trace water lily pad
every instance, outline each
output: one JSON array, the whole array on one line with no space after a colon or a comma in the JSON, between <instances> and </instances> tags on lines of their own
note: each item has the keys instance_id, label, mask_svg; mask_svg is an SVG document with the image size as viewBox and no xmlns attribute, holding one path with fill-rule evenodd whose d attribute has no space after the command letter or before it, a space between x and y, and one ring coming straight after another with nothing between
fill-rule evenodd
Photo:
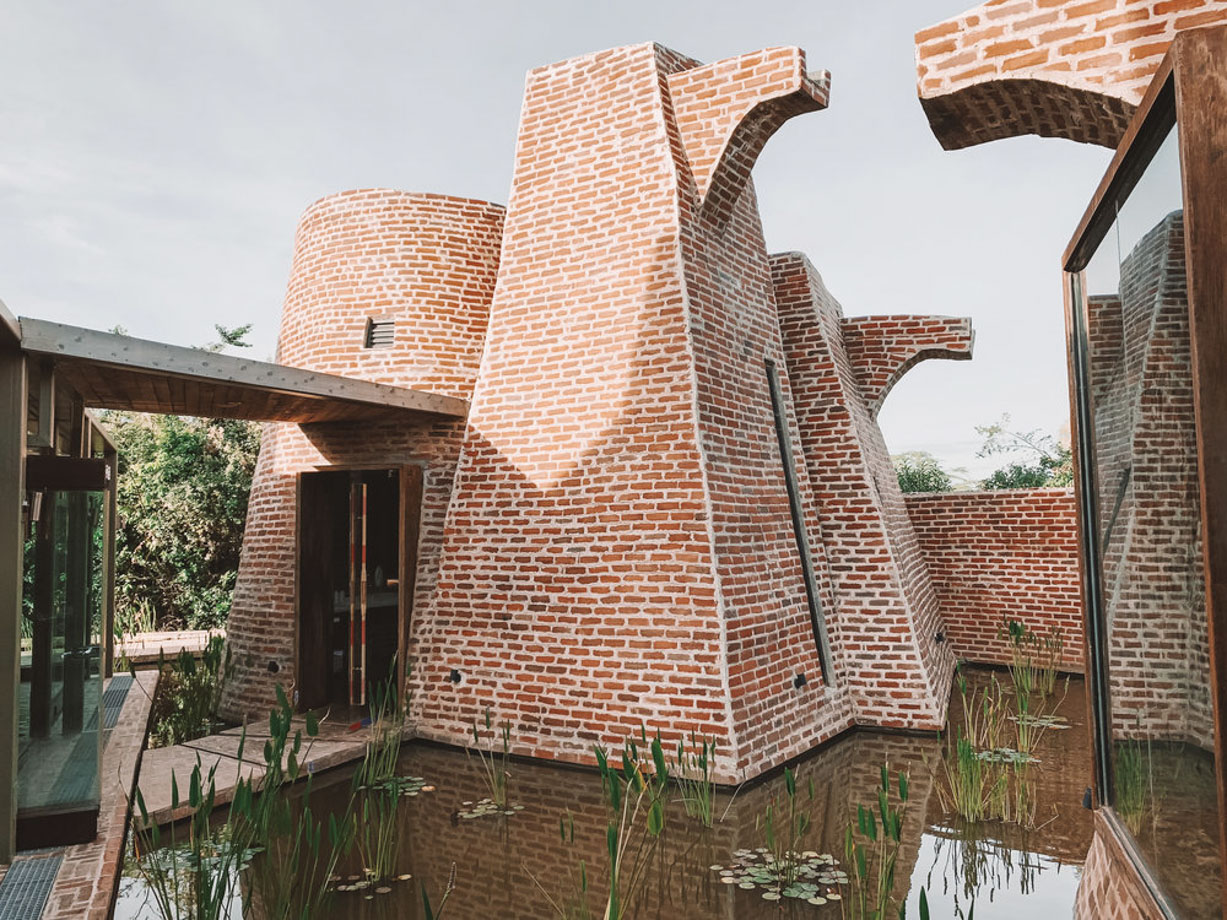
<instances>
[{"instance_id":1,"label":"water lily pad","mask_svg":"<svg viewBox=\"0 0 1227 920\"><path fill-rule=\"evenodd\" d=\"M780 900L781 896L780 894L774 891L764 891L761 897L765 900L774 901Z\"/></svg>"},{"instance_id":2,"label":"water lily pad","mask_svg":"<svg viewBox=\"0 0 1227 920\"><path fill-rule=\"evenodd\" d=\"M819 896L814 896L807 899L807 903L817 906L827 903L827 899L823 897Z\"/></svg>"}]
</instances>

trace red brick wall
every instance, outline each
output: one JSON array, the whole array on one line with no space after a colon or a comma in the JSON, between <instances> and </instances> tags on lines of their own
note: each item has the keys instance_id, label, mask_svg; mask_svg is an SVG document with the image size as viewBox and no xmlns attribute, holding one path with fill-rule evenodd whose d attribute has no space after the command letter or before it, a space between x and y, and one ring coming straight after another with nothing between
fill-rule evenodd
<instances>
[{"instance_id":1,"label":"red brick wall","mask_svg":"<svg viewBox=\"0 0 1227 920\"><path fill-rule=\"evenodd\" d=\"M707 66L649 43L590 55L531 71L527 80L508 214L483 203L379 191L348 193L322 201L304 216L283 320L282 361L473 398L466 425L271 426L265 434L230 632L241 670L225 701L230 713L262 707L274 681L293 678L295 473L327 465L423 463L426 493L410 644L418 731L426 737L462 744L486 707L513 723L516 753L586 762L596 741L613 746L646 722L673 738L694 732L719 739L716 775L726 783L756 775L857 722L919 728L942 726L953 655L935 640L942 618L874 413L884 391L873 372L881 366L892 380L920 356L967 356L972 342L967 322L895 317L875 331L875 345L851 359L838 306L823 293L815 308L807 273L796 290L765 250L750 171L765 142L789 117L825 106L828 77L808 74L799 49L777 47ZM822 680L765 365L777 364L800 504L832 647L834 681ZM361 328L376 311L399 318L397 345L376 355L361 349ZM816 320L829 360L817 364L803 336ZM876 383L871 408L857 371Z\"/></svg>"},{"instance_id":2,"label":"red brick wall","mask_svg":"<svg viewBox=\"0 0 1227 920\"><path fill-rule=\"evenodd\" d=\"M477 372L498 262L503 208L485 202L376 189L331 195L309 207L300 223L283 315L279 359L286 364L469 398ZM231 718L268 709L277 681L291 687L296 679L296 486L298 473L331 466L424 466L424 480L416 593L425 598L433 590L443 525L464 425L460 422L413 425L398 423L299 426L274 423L265 426L252 489L243 548L227 633L237 671L224 690L222 711ZM391 348L363 349L367 316L390 316L398 323ZM270 674L268 662L275 662L281 670Z\"/></svg>"},{"instance_id":3,"label":"red brick wall","mask_svg":"<svg viewBox=\"0 0 1227 920\"><path fill-rule=\"evenodd\" d=\"M960 360L972 359L974 339L969 318L889 315L885 316L857 316L843 319L841 325L846 349L868 408L876 415L893 386L913 367L922 361L934 358Z\"/></svg>"},{"instance_id":4,"label":"red brick wall","mask_svg":"<svg viewBox=\"0 0 1227 920\"><path fill-rule=\"evenodd\" d=\"M943 613L947 641L959 659L1005 665L1011 661L1009 643L999 634L1004 618L1015 619L1042 633L1057 627L1064 639L1064 670L1084 671L1084 633L1079 580L1076 503L1072 489L1022 489L969 492L910 494L905 499Z\"/></svg>"},{"instance_id":5,"label":"red brick wall","mask_svg":"<svg viewBox=\"0 0 1227 920\"><path fill-rule=\"evenodd\" d=\"M1115 147L1177 30L1227 21L1227 0L990 0L956 17L920 31L915 35L919 94L935 134L948 150L1021 134L1055 136Z\"/></svg>"},{"instance_id":6,"label":"red brick wall","mask_svg":"<svg viewBox=\"0 0 1227 920\"><path fill-rule=\"evenodd\" d=\"M771 257L777 303L801 437L815 500L835 605L836 642L841 651L841 679L847 682L858 721L901 727L938 729L944 722L946 697L953 659L948 647L934 642L941 628L941 613L884 441L861 387L843 335L842 310L805 256L791 253Z\"/></svg>"}]
</instances>

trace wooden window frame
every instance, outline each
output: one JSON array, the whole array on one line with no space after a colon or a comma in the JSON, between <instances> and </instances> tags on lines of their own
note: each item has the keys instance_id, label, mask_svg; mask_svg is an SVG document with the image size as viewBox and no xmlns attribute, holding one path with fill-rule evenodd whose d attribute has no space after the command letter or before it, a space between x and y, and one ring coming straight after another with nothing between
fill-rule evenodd
<instances>
[{"instance_id":1,"label":"wooden window frame","mask_svg":"<svg viewBox=\"0 0 1227 920\"><path fill-rule=\"evenodd\" d=\"M1227 278L1221 267L1227 256L1227 116L1227 26L1178 32L1063 256L1072 440L1074 449L1082 594L1086 620L1085 643L1095 800L1159 907L1169 918L1178 916L1111 806L1111 737L1098 531L1090 525L1099 520L1094 441L1086 383L1088 348L1084 288L1086 266L1116 218L1116 203L1131 193L1174 125L1180 157L1200 500L1217 787L1220 859L1227 853L1227 775L1224 768L1224 719L1227 714L1227 429L1214 421L1227 419ZM1227 916L1227 870L1221 897Z\"/></svg>"}]
</instances>

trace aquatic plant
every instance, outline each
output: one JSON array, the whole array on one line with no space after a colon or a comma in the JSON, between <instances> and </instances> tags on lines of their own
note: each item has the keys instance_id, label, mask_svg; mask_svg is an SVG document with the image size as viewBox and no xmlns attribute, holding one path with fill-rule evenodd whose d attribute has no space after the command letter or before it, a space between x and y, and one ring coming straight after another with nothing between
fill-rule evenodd
<instances>
[{"instance_id":1,"label":"aquatic plant","mask_svg":"<svg viewBox=\"0 0 1227 920\"><path fill-rule=\"evenodd\" d=\"M489 793L488 800L497 809L490 809L489 813L507 809L507 791L510 774L509 768L510 762L511 730L510 723L504 721L495 732L490 708L486 707L484 714L485 729L488 734L488 748L483 748L477 722L472 723L471 730L474 741L474 748L465 748L471 758L474 749L480 758L483 779ZM497 739L501 739L501 749L496 746Z\"/></svg>"},{"instance_id":2,"label":"aquatic plant","mask_svg":"<svg viewBox=\"0 0 1227 920\"><path fill-rule=\"evenodd\" d=\"M592 916L588 899L589 886L586 863L582 858L568 876L568 889L557 898L550 894L531 871L524 867L525 872L533 883L546 899L555 915L562 920L591 920ZM561 843L574 848L575 832L573 814L568 810L559 820L559 833Z\"/></svg>"},{"instance_id":3,"label":"aquatic plant","mask_svg":"<svg viewBox=\"0 0 1227 920\"><path fill-rule=\"evenodd\" d=\"M355 826L352 811L347 809L340 817L330 814L326 823L314 818L309 803L312 778L308 777L306 790L299 808L294 810L287 796L281 796L270 825L269 848L254 859L249 871L252 889L258 893L262 907L261 916L267 920L311 920L329 915L333 892L330 881L340 860L352 848Z\"/></svg>"},{"instance_id":4,"label":"aquatic plant","mask_svg":"<svg viewBox=\"0 0 1227 920\"><path fill-rule=\"evenodd\" d=\"M956 665L955 678L960 694L963 717L963 730L973 747L983 750L1003 747L1005 738L1006 708L1002 687L994 675L990 675L988 684L978 691L972 691L969 698L969 684L960 664Z\"/></svg>"},{"instance_id":5,"label":"aquatic plant","mask_svg":"<svg viewBox=\"0 0 1227 920\"><path fill-rule=\"evenodd\" d=\"M801 858L798 850L813 821L810 812L815 795L814 785L811 777L806 786L809 800L799 805L795 772L785 766L784 775L784 803L780 802L774 795L770 797L762 815L756 818L756 827L762 832L766 850L770 860L768 867L776 883L776 894L780 895L797 881Z\"/></svg>"},{"instance_id":6,"label":"aquatic plant","mask_svg":"<svg viewBox=\"0 0 1227 920\"><path fill-rule=\"evenodd\" d=\"M396 784L396 766L403 740L409 700L408 694L402 699L394 682L397 669L394 663L386 680L370 684L370 728L364 751L364 756L355 773L358 787L374 787Z\"/></svg>"},{"instance_id":7,"label":"aquatic plant","mask_svg":"<svg viewBox=\"0 0 1227 920\"><path fill-rule=\"evenodd\" d=\"M851 823L845 828L845 861L849 868L850 888L844 916L857 920L883 920L892 910L895 901L893 893L897 860L909 795L908 774L902 771L897 774L897 806L891 802L892 787L888 762L880 767L876 809L857 803L855 824Z\"/></svg>"},{"instance_id":8,"label":"aquatic plant","mask_svg":"<svg viewBox=\"0 0 1227 920\"><path fill-rule=\"evenodd\" d=\"M269 714L269 736L263 747L264 773L259 779L242 776L247 735L245 729L238 742L235 792L224 822L212 822L216 799L216 763L206 770L198 757L189 779L187 800L181 800L177 777L171 776L171 811L186 803L193 810L187 821L187 840L181 840L173 823L165 836L151 819L139 788L134 801L139 820L133 835L136 864L162 920L216 920L227 915L233 900L239 895L239 875L257 853L267 852L273 836L287 829L283 787L299 778L302 759L309 756L311 741L303 748L304 729L292 730L292 712L282 686L276 686L277 706ZM307 851L299 850L298 864L310 882L293 896L301 902L325 900L328 872L308 866L305 856L320 850L306 839ZM266 906L270 916L285 917L300 916L273 891ZM318 721L309 715L304 726L307 739L318 736ZM301 832L307 839L319 831L317 825L308 831L304 825ZM335 828L338 843L345 841L344 827ZM312 824L304 796L303 821ZM240 894L244 902L251 900L251 888Z\"/></svg>"},{"instance_id":9,"label":"aquatic plant","mask_svg":"<svg viewBox=\"0 0 1227 920\"><path fill-rule=\"evenodd\" d=\"M624 743L620 767L610 764L607 753L599 745L594 748L604 796L610 815L606 833L607 854L609 859L608 890L604 920L622 920L633 903L665 825L669 785L669 770L658 733L649 744L650 763L641 762L640 751L632 738ZM641 739L647 744L646 732L641 729Z\"/></svg>"},{"instance_id":10,"label":"aquatic plant","mask_svg":"<svg viewBox=\"0 0 1227 920\"><path fill-rule=\"evenodd\" d=\"M1035 638L1023 622L1006 618L999 630L999 636L1009 641L1011 658L1009 668L1016 695L1028 695L1036 688L1038 681L1037 670L1033 657Z\"/></svg>"},{"instance_id":11,"label":"aquatic plant","mask_svg":"<svg viewBox=\"0 0 1227 920\"><path fill-rule=\"evenodd\" d=\"M1144 752L1142 742L1134 738L1117 742L1115 749L1113 795L1112 806L1132 833L1136 834L1140 832L1147 802L1149 751Z\"/></svg>"},{"instance_id":12,"label":"aquatic plant","mask_svg":"<svg viewBox=\"0 0 1227 920\"><path fill-rule=\"evenodd\" d=\"M707 828L712 826L715 795L715 784L713 775L716 745L714 739L706 738L699 739L692 733L690 737L690 752L685 751L683 739L678 741L675 777L681 792L681 798L686 815L699 819Z\"/></svg>"},{"instance_id":13,"label":"aquatic plant","mask_svg":"<svg viewBox=\"0 0 1227 920\"><path fill-rule=\"evenodd\" d=\"M843 899L838 887L848 883L848 876L833 855L809 851L794 854L792 858L792 882L785 884L780 875L787 870L764 846L754 850L740 849L734 852L730 865L712 865L711 870L719 873L721 882L730 885L735 884L742 890L762 889L762 898L769 901L779 901L784 898L799 899L816 906Z\"/></svg>"},{"instance_id":14,"label":"aquatic plant","mask_svg":"<svg viewBox=\"0 0 1227 920\"><path fill-rule=\"evenodd\" d=\"M440 920L449 897L455 889L456 865L453 861L444 891L437 908L433 907L423 882L420 887L425 920Z\"/></svg>"},{"instance_id":15,"label":"aquatic plant","mask_svg":"<svg viewBox=\"0 0 1227 920\"><path fill-rule=\"evenodd\" d=\"M150 737L150 746L155 748L185 743L209 735L219 727L217 711L224 682L233 672L233 664L223 636L212 634L202 652L200 662L185 649L169 662L160 651L158 665L160 674L152 705Z\"/></svg>"},{"instance_id":16,"label":"aquatic plant","mask_svg":"<svg viewBox=\"0 0 1227 920\"><path fill-rule=\"evenodd\" d=\"M390 880L395 876L400 839L397 829L398 806L400 797L395 790L382 787L374 787L361 791L355 790L355 812L359 819L356 843L365 874L364 882L357 887L365 887Z\"/></svg>"},{"instance_id":17,"label":"aquatic plant","mask_svg":"<svg viewBox=\"0 0 1227 920\"><path fill-rule=\"evenodd\" d=\"M947 743L942 762L945 784L938 784L938 794L944 808L951 810L968 821L980 821L988 815L994 796L999 795L1003 779L997 775L991 764L981 757L969 738L959 729L952 738L947 734Z\"/></svg>"}]
</instances>

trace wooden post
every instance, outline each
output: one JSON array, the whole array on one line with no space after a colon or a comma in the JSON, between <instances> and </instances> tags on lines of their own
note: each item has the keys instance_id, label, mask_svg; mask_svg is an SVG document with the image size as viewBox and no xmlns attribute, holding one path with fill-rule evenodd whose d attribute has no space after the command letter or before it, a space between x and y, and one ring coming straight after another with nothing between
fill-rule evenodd
<instances>
[{"instance_id":1,"label":"wooden post","mask_svg":"<svg viewBox=\"0 0 1227 920\"><path fill-rule=\"evenodd\" d=\"M1179 139L1184 189L1184 221L1198 455L1211 677L1215 727L1215 761L1219 792L1219 860L1227 850L1227 694L1227 432L1222 424L1227 415L1227 284L1223 270L1223 252L1227 242L1227 139L1227 27L1183 31L1174 42ZM1227 872L1223 872L1223 903L1227 906Z\"/></svg>"},{"instance_id":2,"label":"wooden post","mask_svg":"<svg viewBox=\"0 0 1227 920\"><path fill-rule=\"evenodd\" d=\"M14 854L17 805L18 713L20 670L20 632L22 601L24 541L23 515L27 396L25 356L14 346L0 340L0 864L11 862Z\"/></svg>"}]
</instances>

